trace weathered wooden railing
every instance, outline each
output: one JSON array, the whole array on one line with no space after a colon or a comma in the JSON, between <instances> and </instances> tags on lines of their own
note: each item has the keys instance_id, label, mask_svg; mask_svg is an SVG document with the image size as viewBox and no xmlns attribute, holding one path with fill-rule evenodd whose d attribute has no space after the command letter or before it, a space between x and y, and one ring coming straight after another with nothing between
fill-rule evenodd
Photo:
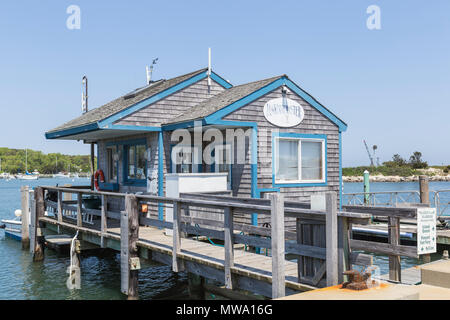
<instances>
[{"instance_id":1,"label":"weathered wooden railing","mask_svg":"<svg viewBox=\"0 0 450 320\"><path fill-rule=\"evenodd\" d=\"M400 282L401 280L401 256L404 256L412 258L418 258L416 246L400 245L400 219L415 219L417 216L417 208L412 207L408 208L377 207L365 206L343 206L343 210L350 212L367 213L379 217L387 217L388 229L388 243L351 239L350 240L350 247L354 250L360 250L382 254L389 256L389 280Z\"/></svg>"},{"instance_id":2,"label":"weathered wooden railing","mask_svg":"<svg viewBox=\"0 0 450 320\"><path fill-rule=\"evenodd\" d=\"M99 228L102 248L104 244L104 238L107 234L108 219L120 220L121 263L122 277L122 292L131 296L137 295L137 271L130 267L138 253L137 244L139 237L139 226L151 226L173 230L172 267L175 272L181 271L183 267L181 249L181 239L183 234L197 234L224 241L224 282L227 288L233 288L233 273L237 272L234 263L234 244L244 244L250 246L270 249L272 258L272 297L280 297L285 295L285 255L289 254L323 261L320 268L314 276L308 278L303 276L301 270L301 258L298 259L299 282L316 285L336 285L342 278L342 271L349 267L349 263L357 263L365 255L349 255L348 225L352 223L368 223L370 215L348 212L337 212L336 193L326 193L326 211L311 210L309 204L297 203L290 201L284 201L282 194L270 194L268 199L249 199L218 196L191 195L179 198L91 191L72 188L50 187L37 187L35 191L35 209L32 220L33 238L31 243L37 260L43 257L42 235L39 231L39 218L43 216L46 207L55 207L54 201L48 200L44 201L44 193L50 191L59 193L56 205L56 221L61 224L65 218L62 212L64 208L63 193L77 194L76 208L70 206L70 210L77 210L76 228ZM325 225L325 232L321 235L325 238L323 243L303 244L300 230L285 231L284 225L285 217L294 217L299 225L313 221ZM173 222L159 220L140 213L143 204L154 204L157 203L173 206ZM237 214L249 214L270 215L271 228L235 223L233 218ZM201 207L223 211L223 220L219 221L189 216L189 210ZM82 208L82 194L101 196L101 210ZM125 200L125 210L121 212L109 211L107 205L109 197L119 197ZM100 218L92 225L86 223L82 217L87 214ZM326 275L326 281L320 281ZM65 221L72 224L71 220ZM198 227L190 224L198 224Z\"/></svg>"},{"instance_id":3,"label":"weathered wooden railing","mask_svg":"<svg viewBox=\"0 0 450 320\"><path fill-rule=\"evenodd\" d=\"M410 190L412 191L394 191L372 192L343 193L343 203L346 205L357 205L380 206L388 206L397 207L398 205L412 203L420 203L420 191Z\"/></svg>"}]
</instances>

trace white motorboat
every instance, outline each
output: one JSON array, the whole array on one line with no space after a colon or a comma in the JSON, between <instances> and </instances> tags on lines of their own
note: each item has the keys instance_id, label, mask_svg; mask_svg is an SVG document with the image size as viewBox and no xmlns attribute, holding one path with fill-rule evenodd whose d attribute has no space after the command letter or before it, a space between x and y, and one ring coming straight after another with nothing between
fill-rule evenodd
<instances>
[{"instance_id":1,"label":"white motorboat","mask_svg":"<svg viewBox=\"0 0 450 320\"><path fill-rule=\"evenodd\" d=\"M60 172L56 174L53 174L53 178L70 178L70 174L65 174L61 172Z\"/></svg>"},{"instance_id":2,"label":"white motorboat","mask_svg":"<svg viewBox=\"0 0 450 320\"><path fill-rule=\"evenodd\" d=\"M21 240L21 228L22 224L21 220L22 210L18 209L16 210L15 211L15 218L11 220L5 219L4 219L0 221L2 225L0 225L0 227L4 228L5 230L5 236L9 237L16 240Z\"/></svg>"}]
</instances>

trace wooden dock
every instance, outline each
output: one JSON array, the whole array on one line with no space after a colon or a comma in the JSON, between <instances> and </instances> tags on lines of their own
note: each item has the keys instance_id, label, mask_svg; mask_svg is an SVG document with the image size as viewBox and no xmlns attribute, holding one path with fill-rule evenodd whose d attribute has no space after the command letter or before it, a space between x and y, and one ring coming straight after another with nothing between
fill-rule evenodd
<instances>
[{"instance_id":1,"label":"wooden dock","mask_svg":"<svg viewBox=\"0 0 450 320\"><path fill-rule=\"evenodd\" d=\"M317 288L336 284L343 281L342 271L346 270L353 264L368 262L366 255L350 253L348 225L357 223L362 224L370 222L370 216L363 213L337 212L336 193L326 193L326 211L312 210L309 204L284 201L283 195L271 194L268 199L261 199L206 196L187 198L171 198L155 196L99 192L82 189L50 187L36 187L32 204L30 235L30 246L35 262L44 259L44 245L46 236L57 233L69 235L64 239L52 240L66 242L78 231L76 251L72 253L72 260L79 265L79 253L85 247L109 248L120 252L121 262L121 291L131 299L138 298L137 285L141 259L146 259L172 266L174 272L183 271L222 283L227 290L245 291L271 298L275 298ZM144 205L154 206L160 204L173 207L173 222L159 220L140 211ZM255 213L270 216L272 226L264 227L236 223L234 215ZM214 209L215 217L218 210L222 210L223 217L221 221L196 217L189 215L199 207L203 209ZM88 209L83 206L82 194L101 196L101 209ZM125 202L125 211L117 212L108 210L108 197L122 198ZM285 230L284 221L286 217L297 219L297 225L303 228L295 230ZM270 255L259 254L241 249L242 245L270 250ZM223 247L196 240L200 236L223 242ZM44 198L44 194L51 191L58 193L57 203ZM64 193L77 193L77 200L64 201ZM169 237L163 230L172 231ZM294 257L290 262L285 256ZM304 237L306 231L310 236Z\"/></svg>"},{"instance_id":2,"label":"wooden dock","mask_svg":"<svg viewBox=\"0 0 450 320\"><path fill-rule=\"evenodd\" d=\"M353 265L369 266L373 264L372 256L357 252L361 250L389 255L389 274L382 277L391 281L413 284L417 283L418 269L401 270L400 256L417 258L417 247L400 242L402 234L415 226L399 224L402 219L415 219L418 208L404 208L356 206L344 206L344 211L337 211L336 193L325 193L324 198L325 210L311 209L312 204L285 201L282 195L276 193L270 194L268 199L240 198L219 195L193 194L179 198L91 191L84 189L53 187L37 187L32 202L30 233L30 249L36 262L44 259L44 243L67 244L74 233L78 234L74 253L71 249L71 260L78 264L71 268L80 274L80 252L86 248L109 248L120 252L121 280L121 291L131 299L138 299L138 276L142 258L171 266L173 272L185 271L189 274L218 282L229 293L235 296L247 292L269 298L277 298L304 291L336 285L344 281L343 271L351 269ZM372 230L385 228L391 230L388 234L388 243L354 239L352 235L353 228L364 228ZM258 226L243 224L240 215L256 214L269 216L271 222L269 226ZM142 208L158 208L160 204L173 209L173 221L162 220ZM90 209L83 206L83 194L100 197L102 205L100 209ZM108 199L112 197L124 201L125 210L119 212L109 209ZM387 224L370 225L372 216L387 218ZM261 249L264 253L270 250L269 255L243 250L242 246ZM294 229L285 228L284 222L287 218L295 220ZM66 193L77 194L77 200L63 200ZM43 195L57 191L57 202ZM202 217L195 216L195 211L201 208L203 213ZM210 239L224 244L219 246L211 244ZM211 218L207 217L211 209Z\"/></svg>"},{"instance_id":3,"label":"wooden dock","mask_svg":"<svg viewBox=\"0 0 450 320\"><path fill-rule=\"evenodd\" d=\"M225 248L221 246L214 245L210 243L187 238L183 238L181 242L181 250L177 257L183 260L184 270L193 273L198 273L207 278L221 282L223 279ZM144 259L150 259L161 263L170 265L172 262L173 241L172 236L167 236L162 229L151 227L139 227L139 237L137 244L140 250L140 257ZM238 283L243 278L247 278L263 282L270 284L272 275L272 257L243 250L240 245L236 245L242 249L234 251L234 266L232 269L233 274L239 278ZM286 279L287 294L314 289L315 287L299 283L297 275L297 263L285 260L284 262ZM42 218L39 220L55 226L58 225L64 227L65 232L80 230L82 234L81 238L85 241L100 244L101 231L90 228L77 228L69 223L57 223L53 218ZM120 228L108 228L104 236L106 247L116 250L120 248ZM266 288L265 296L271 296L271 289L269 284ZM260 288L256 290L259 294L263 294ZM254 289L248 286L244 285L247 290ZM195 268L202 272L195 272Z\"/></svg>"},{"instance_id":4,"label":"wooden dock","mask_svg":"<svg viewBox=\"0 0 450 320\"><path fill-rule=\"evenodd\" d=\"M388 234L388 224L383 222L367 225L353 225L353 231L351 231L355 234L383 238L387 238ZM400 227L401 239L407 239L412 241L416 241L417 237L417 225L410 223L400 223ZM450 245L450 229L442 228L437 228L436 233L437 237L435 242L439 245Z\"/></svg>"}]
</instances>

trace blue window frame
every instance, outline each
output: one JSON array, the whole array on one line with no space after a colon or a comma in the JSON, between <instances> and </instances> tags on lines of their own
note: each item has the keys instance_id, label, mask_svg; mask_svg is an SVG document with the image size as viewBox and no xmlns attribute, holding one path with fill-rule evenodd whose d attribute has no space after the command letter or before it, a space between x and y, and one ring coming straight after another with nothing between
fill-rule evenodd
<instances>
[{"instance_id":1,"label":"blue window frame","mask_svg":"<svg viewBox=\"0 0 450 320\"><path fill-rule=\"evenodd\" d=\"M123 180L125 185L142 186L146 186L147 184L146 173L147 175L147 160L146 162L147 144L146 139L139 139L141 140L125 141L120 143L123 144Z\"/></svg>"},{"instance_id":2,"label":"blue window frame","mask_svg":"<svg viewBox=\"0 0 450 320\"><path fill-rule=\"evenodd\" d=\"M273 187L321 186L327 185L327 139L326 135L287 133L280 133L274 132L272 135L272 183Z\"/></svg>"}]
</instances>

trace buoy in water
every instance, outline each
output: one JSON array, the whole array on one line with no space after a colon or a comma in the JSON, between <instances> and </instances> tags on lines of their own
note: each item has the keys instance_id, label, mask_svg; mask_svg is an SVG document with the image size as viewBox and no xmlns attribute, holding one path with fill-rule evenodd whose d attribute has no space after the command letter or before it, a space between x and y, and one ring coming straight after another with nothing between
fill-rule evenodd
<instances>
[{"instance_id":1,"label":"buoy in water","mask_svg":"<svg viewBox=\"0 0 450 320\"><path fill-rule=\"evenodd\" d=\"M16 217L20 217L22 214L22 210L20 209L16 209L14 213Z\"/></svg>"}]
</instances>

